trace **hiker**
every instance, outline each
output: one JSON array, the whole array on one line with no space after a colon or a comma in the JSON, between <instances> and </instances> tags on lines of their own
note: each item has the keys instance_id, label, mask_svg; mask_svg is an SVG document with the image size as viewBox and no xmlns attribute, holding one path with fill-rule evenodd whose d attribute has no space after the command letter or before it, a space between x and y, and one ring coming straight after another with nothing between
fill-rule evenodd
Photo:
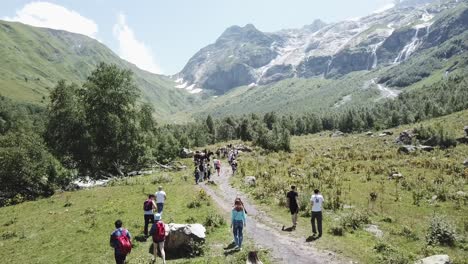
<instances>
[{"instance_id":1,"label":"hiker","mask_svg":"<svg viewBox=\"0 0 468 264\"><path fill-rule=\"evenodd\" d=\"M211 180L211 176L212 172L211 165L208 161L206 164L206 169L207 179L210 180Z\"/></svg>"},{"instance_id":2,"label":"hiker","mask_svg":"<svg viewBox=\"0 0 468 264\"><path fill-rule=\"evenodd\" d=\"M324 201L323 197L318 189L314 189L314 193L311 197L312 215L311 220L313 236L315 236L317 233L316 225L315 221L317 222L318 232L318 237L322 237L322 205Z\"/></svg>"},{"instance_id":3,"label":"hiker","mask_svg":"<svg viewBox=\"0 0 468 264\"><path fill-rule=\"evenodd\" d=\"M231 161L232 175L234 176L236 172L238 165L236 160L234 158L232 162Z\"/></svg>"},{"instance_id":4,"label":"hiker","mask_svg":"<svg viewBox=\"0 0 468 264\"><path fill-rule=\"evenodd\" d=\"M232 209L231 216L231 227L233 231L234 239L236 245L235 249L237 249L242 250L243 230L243 229L246 225L246 217L244 209L241 202L236 200L235 205L236 206Z\"/></svg>"},{"instance_id":5,"label":"hiker","mask_svg":"<svg viewBox=\"0 0 468 264\"><path fill-rule=\"evenodd\" d=\"M158 192L155 193L156 199L157 212L160 214L162 213L164 206L165 201L167 198L166 194L163 190L163 187L161 186L158 187Z\"/></svg>"},{"instance_id":6,"label":"hiker","mask_svg":"<svg viewBox=\"0 0 468 264\"><path fill-rule=\"evenodd\" d=\"M216 150L216 153L217 159L220 159L221 151L219 148Z\"/></svg>"},{"instance_id":7,"label":"hiker","mask_svg":"<svg viewBox=\"0 0 468 264\"><path fill-rule=\"evenodd\" d=\"M164 222L163 222L161 218L161 214L157 213L154 216L154 221L155 221L151 228L150 233L151 237L152 235L153 243L154 255L152 260L153 262L156 260L158 249L158 247L164 264L166 263L164 246L165 238L167 235Z\"/></svg>"},{"instance_id":8,"label":"hiker","mask_svg":"<svg viewBox=\"0 0 468 264\"><path fill-rule=\"evenodd\" d=\"M218 177L220 176L221 162L219 159L215 159L214 162L214 167L217 173Z\"/></svg>"},{"instance_id":9,"label":"hiker","mask_svg":"<svg viewBox=\"0 0 468 264\"><path fill-rule=\"evenodd\" d=\"M233 157L234 159L234 154L232 150L230 152L229 150L228 158L228 162L231 166L232 165Z\"/></svg>"},{"instance_id":10,"label":"hiker","mask_svg":"<svg viewBox=\"0 0 468 264\"><path fill-rule=\"evenodd\" d=\"M238 202L240 202L243 208L246 215L247 215L247 212L245 207L240 197L236 197L236 200L235 198L233 209L235 207L235 203Z\"/></svg>"},{"instance_id":11,"label":"hiker","mask_svg":"<svg viewBox=\"0 0 468 264\"><path fill-rule=\"evenodd\" d=\"M204 168L204 164L203 159L199 164L199 179L202 183L204 181L205 173Z\"/></svg>"},{"instance_id":12,"label":"hiker","mask_svg":"<svg viewBox=\"0 0 468 264\"><path fill-rule=\"evenodd\" d=\"M256 251L251 251L248 253L248 257L246 263L247 264L263 264L259 259Z\"/></svg>"},{"instance_id":13,"label":"hiker","mask_svg":"<svg viewBox=\"0 0 468 264\"><path fill-rule=\"evenodd\" d=\"M195 184L198 184L199 182L200 175L199 170L198 164L197 166L196 164L194 173L195 179Z\"/></svg>"},{"instance_id":14,"label":"hiker","mask_svg":"<svg viewBox=\"0 0 468 264\"><path fill-rule=\"evenodd\" d=\"M286 196L287 198L287 206L288 206L291 213L292 221L293 227L292 225L293 230L295 230L297 225L297 218L299 210L299 204L297 198L298 200L298 194L296 191L296 186L292 185L294 186L291 186L291 191L288 192Z\"/></svg>"},{"instance_id":15,"label":"hiker","mask_svg":"<svg viewBox=\"0 0 468 264\"><path fill-rule=\"evenodd\" d=\"M155 203L155 195L151 194L149 194L147 201L146 199L143 206L144 214L144 233L145 237L148 237L148 225L154 223L154 214L153 210L157 208L156 204Z\"/></svg>"},{"instance_id":16,"label":"hiker","mask_svg":"<svg viewBox=\"0 0 468 264\"><path fill-rule=\"evenodd\" d=\"M132 247L131 238L130 232L126 229L122 228L123 223L120 219L115 222L115 229L110 236L110 246L114 248L114 253L116 264L124 264L126 259L127 254L131 252Z\"/></svg>"}]
</instances>

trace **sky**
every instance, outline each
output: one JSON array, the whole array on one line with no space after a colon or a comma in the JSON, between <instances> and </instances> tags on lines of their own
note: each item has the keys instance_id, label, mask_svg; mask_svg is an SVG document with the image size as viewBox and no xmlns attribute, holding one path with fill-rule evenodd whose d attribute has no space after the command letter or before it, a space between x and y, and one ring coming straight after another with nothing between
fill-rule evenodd
<instances>
[{"instance_id":1,"label":"sky","mask_svg":"<svg viewBox=\"0 0 468 264\"><path fill-rule=\"evenodd\" d=\"M20 22L31 25L65 30L86 35L102 42L123 58L150 72L171 75L179 72L196 52L207 45L214 42L225 29L233 25L253 24L261 31L272 32L287 28L298 28L311 23L317 18L329 23L364 16L391 5L394 0L163 0L49 0L45 1L31 0L0 0L0 19Z\"/></svg>"}]
</instances>

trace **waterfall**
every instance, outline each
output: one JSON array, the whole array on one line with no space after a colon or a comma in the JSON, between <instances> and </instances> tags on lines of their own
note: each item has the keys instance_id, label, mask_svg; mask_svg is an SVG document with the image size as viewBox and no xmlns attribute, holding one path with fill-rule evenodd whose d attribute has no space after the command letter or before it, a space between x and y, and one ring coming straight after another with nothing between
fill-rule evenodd
<instances>
[{"instance_id":1,"label":"waterfall","mask_svg":"<svg viewBox=\"0 0 468 264\"><path fill-rule=\"evenodd\" d=\"M328 74L330 70L331 65L333 61L334 57L332 56L328 62L327 69L324 76L326 77Z\"/></svg>"},{"instance_id":2,"label":"waterfall","mask_svg":"<svg viewBox=\"0 0 468 264\"><path fill-rule=\"evenodd\" d=\"M397 57L394 61L395 64L403 61L407 59L417 48L420 44L421 42L418 36L420 27L416 28L415 34L412 39L411 42L406 45L400 52Z\"/></svg>"},{"instance_id":3,"label":"waterfall","mask_svg":"<svg viewBox=\"0 0 468 264\"><path fill-rule=\"evenodd\" d=\"M371 69L373 69L377 67L378 62L377 51L380 46L382 46L385 40L384 40L372 46L372 54L371 56L372 60L372 64L370 68Z\"/></svg>"}]
</instances>

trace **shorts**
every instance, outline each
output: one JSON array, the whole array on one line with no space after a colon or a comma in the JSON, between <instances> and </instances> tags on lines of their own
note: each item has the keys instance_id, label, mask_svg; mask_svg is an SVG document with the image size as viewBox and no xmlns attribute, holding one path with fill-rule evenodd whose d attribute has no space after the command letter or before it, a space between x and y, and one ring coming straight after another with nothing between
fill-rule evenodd
<instances>
[{"instance_id":1,"label":"shorts","mask_svg":"<svg viewBox=\"0 0 468 264\"><path fill-rule=\"evenodd\" d=\"M297 214L299 212L299 208L297 207L290 207L291 216L292 215Z\"/></svg>"}]
</instances>

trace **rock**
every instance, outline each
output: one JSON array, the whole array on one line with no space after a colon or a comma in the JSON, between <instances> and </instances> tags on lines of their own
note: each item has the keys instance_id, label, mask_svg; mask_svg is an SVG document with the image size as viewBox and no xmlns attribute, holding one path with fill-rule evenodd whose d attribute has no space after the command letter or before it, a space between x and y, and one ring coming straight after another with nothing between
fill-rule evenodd
<instances>
[{"instance_id":1,"label":"rock","mask_svg":"<svg viewBox=\"0 0 468 264\"><path fill-rule=\"evenodd\" d=\"M393 179L399 180L400 179L404 178L404 176L400 173L392 172L391 174L390 172L388 179L392 180Z\"/></svg>"},{"instance_id":2,"label":"rock","mask_svg":"<svg viewBox=\"0 0 468 264\"><path fill-rule=\"evenodd\" d=\"M386 134L382 133L378 135L380 136L378 137L383 137L388 136Z\"/></svg>"},{"instance_id":3,"label":"rock","mask_svg":"<svg viewBox=\"0 0 468 264\"><path fill-rule=\"evenodd\" d=\"M244 182L246 185L251 186L255 186L256 184L256 178L253 176L247 176L246 178L245 176Z\"/></svg>"},{"instance_id":4,"label":"rock","mask_svg":"<svg viewBox=\"0 0 468 264\"><path fill-rule=\"evenodd\" d=\"M342 132L338 130L336 131L329 136L331 137L343 137L345 134Z\"/></svg>"},{"instance_id":5,"label":"rock","mask_svg":"<svg viewBox=\"0 0 468 264\"><path fill-rule=\"evenodd\" d=\"M464 127L465 137L468 137L468 126L466 126Z\"/></svg>"},{"instance_id":6,"label":"rock","mask_svg":"<svg viewBox=\"0 0 468 264\"><path fill-rule=\"evenodd\" d=\"M379 229L380 228L376 225L374 225L370 224L372 225L368 225L363 229L366 231L372 234L376 237L378 238L382 238L383 236L383 231Z\"/></svg>"},{"instance_id":7,"label":"rock","mask_svg":"<svg viewBox=\"0 0 468 264\"><path fill-rule=\"evenodd\" d=\"M194 155L193 151L189 150L191 149L183 148L181 151L180 156L183 158L192 158Z\"/></svg>"},{"instance_id":8,"label":"rock","mask_svg":"<svg viewBox=\"0 0 468 264\"><path fill-rule=\"evenodd\" d=\"M420 146L418 146L417 149L424 151L430 152L434 150L434 147L430 146L426 146L422 145Z\"/></svg>"},{"instance_id":9,"label":"rock","mask_svg":"<svg viewBox=\"0 0 468 264\"><path fill-rule=\"evenodd\" d=\"M399 147L398 152L399 153L408 154L416 151L416 147L412 145L406 145Z\"/></svg>"},{"instance_id":10,"label":"rock","mask_svg":"<svg viewBox=\"0 0 468 264\"><path fill-rule=\"evenodd\" d=\"M466 193L462 191L458 191L457 193L456 191L456 196L463 198L466 196Z\"/></svg>"},{"instance_id":11,"label":"rock","mask_svg":"<svg viewBox=\"0 0 468 264\"><path fill-rule=\"evenodd\" d=\"M401 132L399 136L397 137L395 141L400 144L410 145L412 143L413 135L411 131L407 130L406 130L402 132Z\"/></svg>"},{"instance_id":12,"label":"rock","mask_svg":"<svg viewBox=\"0 0 468 264\"><path fill-rule=\"evenodd\" d=\"M437 200L438 196L437 195L433 195L431 198L430 204L431 203L435 203Z\"/></svg>"},{"instance_id":13,"label":"rock","mask_svg":"<svg viewBox=\"0 0 468 264\"><path fill-rule=\"evenodd\" d=\"M177 224L171 223L166 225L166 230L169 230L165 242L165 247L166 251L172 251L189 250L191 241L197 242L204 243L206 236L205 234L206 230L204 226L200 224Z\"/></svg>"},{"instance_id":14,"label":"rock","mask_svg":"<svg viewBox=\"0 0 468 264\"><path fill-rule=\"evenodd\" d=\"M365 133L367 134L365 135L369 136L373 136L373 132L369 131Z\"/></svg>"},{"instance_id":15,"label":"rock","mask_svg":"<svg viewBox=\"0 0 468 264\"><path fill-rule=\"evenodd\" d=\"M468 159L467 159L465 161L464 159L463 165L466 167L464 168L468 168Z\"/></svg>"},{"instance_id":16,"label":"rock","mask_svg":"<svg viewBox=\"0 0 468 264\"><path fill-rule=\"evenodd\" d=\"M423 259L416 261L415 264L451 264L450 259L448 255L432 255L434 256L427 257Z\"/></svg>"},{"instance_id":17,"label":"rock","mask_svg":"<svg viewBox=\"0 0 468 264\"><path fill-rule=\"evenodd\" d=\"M390 131L386 130L388 131L383 131L382 134L388 136L395 134L392 132L394 131Z\"/></svg>"}]
</instances>

